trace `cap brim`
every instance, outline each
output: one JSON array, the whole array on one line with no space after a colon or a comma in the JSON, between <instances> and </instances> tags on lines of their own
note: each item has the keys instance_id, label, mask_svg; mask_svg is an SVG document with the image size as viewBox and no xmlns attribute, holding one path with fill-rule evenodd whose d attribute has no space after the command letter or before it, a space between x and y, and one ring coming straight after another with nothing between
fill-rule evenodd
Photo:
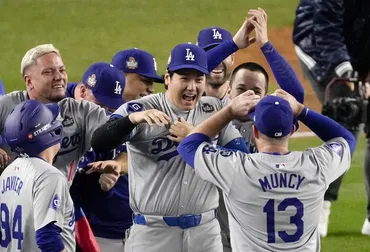
<instances>
[{"instance_id":1,"label":"cap brim","mask_svg":"<svg viewBox=\"0 0 370 252\"><path fill-rule=\"evenodd\" d=\"M126 102L125 101L123 98L114 98L110 96L100 95L102 94L93 93L95 97L98 101L98 102L107 107L113 109L117 109L122 105Z\"/></svg>"},{"instance_id":2,"label":"cap brim","mask_svg":"<svg viewBox=\"0 0 370 252\"><path fill-rule=\"evenodd\" d=\"M160 76L155 74L150 74L140 73L136 73L150 79L152 79L154 82L159 83L164 83L164 79Z\"/></svg>"},{"instance_id":3,"label":"cap brim","mask_svg":"<svg viewBox=\"0 0 370 252\"><path fill-rule=\"evenodd\" d=\"M45 105L52 113L53 115L53 120L55 120L58 116L60 112L60 108L58 104L56 103L49 103Z\"/></svg>"},{"instance_id":4,"label":"cap brim","mask_svg":"<svg viewBox=\"0 0 370 252\"><path fill-rule=\"evenodd\" d=\"M221 44L222 43L212 43L210 44L209 44L203 47L204 50L207 51Z\"/></svg>"},{"instance_id":5,"label":"cap brim","mask_svg":"<svg viewBox=\"0 0 370 252\"><path fill-rule=\"evenodd\" d=\"M171 71L175 71L183 69L192 69L197 70L207 75L209 74L209 73L208 69L205 69L205 68L194 65L189 65L183 64L185 65L179 65L171 67L169 67L170 72Z\"/></svg>"}]
</instances>

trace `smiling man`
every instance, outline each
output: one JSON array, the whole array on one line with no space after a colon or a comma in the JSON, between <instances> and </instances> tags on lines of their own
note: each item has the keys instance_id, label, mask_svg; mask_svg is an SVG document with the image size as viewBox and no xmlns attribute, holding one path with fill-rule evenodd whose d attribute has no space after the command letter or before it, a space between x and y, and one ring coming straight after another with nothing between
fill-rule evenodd
<instances>
[{"instance_id":1,"label":"smiling man","mask_svg":"<svg viewBox=\"0 0 370 252\"><path fill-rule=\"evenodd\" d=\"M208 96L216 97L226 102L229 100L227 96L229 89L229 82L228 80L231 74L234 61L234 54L231 54L206 76L206 81L205 90L204 94ZM199 32L197 40L197 45L201 47L206 51L207 51L219 45L227 40L232 39L232 36L230 32L222 28L218 27L212 27L203 29Z\"/></svg>"}]
</instances>

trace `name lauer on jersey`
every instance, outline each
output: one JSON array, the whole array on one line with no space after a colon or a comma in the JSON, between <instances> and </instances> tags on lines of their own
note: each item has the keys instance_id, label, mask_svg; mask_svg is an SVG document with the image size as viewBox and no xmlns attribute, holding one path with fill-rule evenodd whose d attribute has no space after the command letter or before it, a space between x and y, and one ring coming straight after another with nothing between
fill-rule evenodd
<instances>
[{"instance_id":1,"label":"name lauer on jersey","mask_svg":"<svg viewBox=\"0 0 370 252\"><path fill-rule=\"evenodd\" d=\"M262 180L260 177L259 181L261 188L265 193L267 189L268 190L271 190L277 188L289 188L297 190L299 189L302 183L305 179L305 177L298 175L294 173L275 173L263 177Z\"/></svg>"}]
</instances>

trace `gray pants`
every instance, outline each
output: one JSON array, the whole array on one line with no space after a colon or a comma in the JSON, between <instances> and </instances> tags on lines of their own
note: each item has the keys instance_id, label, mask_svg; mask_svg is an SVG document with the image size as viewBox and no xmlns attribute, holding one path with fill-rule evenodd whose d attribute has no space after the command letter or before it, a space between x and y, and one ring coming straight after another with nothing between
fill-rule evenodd
<instances>
[{"instance_id":1,"label":"gray pants","mask_svg":"<svg viewBox=\"0 0 370 252\"><path fill-rule=\"evenodd\" d=\"M300 60L300 65L304 75L306 79L308 79L321 104L323 105L325 98L325 87L319 84L313 76L311 72L308 67L304 63L304 62ZM342 181L344 174L336 180L331 183L324 196L324 200L331 201L336 201L338 197L338 194ZM345 97L351 91L349 87L345 85L341 85L333 89L333 97L331 98L338 97ZM354 135L358 140L358 137L361 132L361 126L359 125L358 129L352 130L354 129L349 129ZM370 194L369 185L370 176L365 176L365 181L367 192L368 198ZM365 161L365 174L370 175L370 160L368 160L369 165L366 165ZM370 206L368 203L368 216L370 217L369 212L370 214ZM368 156L370 158L370 154L366 153L365 157ZM370 150L369 141L367 150Z\"/></svg>"},{"instance_id":2,"label":"gray pants","mask_svg":"<svg viewBox=\"0 0 370 252\"><path fill-rule=\"evenodd\" d=\"M186 229L181 229L178 227L161 227L141 225L133 224L130 230L129 236L125 244L125 252L222 252L222 246L220 232L220 227L217 219L213 219L213 220L195 227Z\"/></svg>"}]
</instances>

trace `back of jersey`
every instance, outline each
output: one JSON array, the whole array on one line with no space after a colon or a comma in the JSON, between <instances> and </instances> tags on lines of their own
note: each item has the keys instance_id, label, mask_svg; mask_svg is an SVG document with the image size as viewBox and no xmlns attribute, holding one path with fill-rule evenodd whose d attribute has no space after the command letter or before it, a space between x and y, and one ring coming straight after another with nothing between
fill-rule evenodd
<instances>
[{"instance_id":1,"label":"back of jersey","mask_svg":"<svg viewBox=\"0 0 370 252\"><path fill-rule=\"evenodd\" d=\"M35 230L37 230L52 222L63 230L61 234L66 251L74 251L75 247L74 221L73 204L68 192L68 188L66 178L55 168L38 158L18 158L5 169L0 178L0 188L1 192L0 196L1 216L1 236L0 251L39 251L36 241L36 234Z\"/></svg>"},{"instance_id":2,"label":"back of jersey","mask_svg":"<svg viewBox=\"0 0 370 252\"><path fill-rule=\"evenodd\" d=\"M320 251L320 241L317 229L324 193L331 182L348 169L350 165L350 154L348 144L342 139L337 139L336 142L302 152L293 152L286 155L277 155L262 153L249 155L240 173L234 177L234 181L227 199L227 206L232 217L230 221L233 244L240 248L235 251L248 251L244 248L253 248L259 251L299 251ZM245 241L244 245L239 242ZM341 149L339 153L336 152Z\"/></svg>"},{"instance_id":3,"label":"back of jersey","mask_svg":"<svg viewBox=\"0 0 370 252\"><path fill-rule=\"evenodd\" d=\"M229 218L232 248L234 252L249 251L257 251L261 252L274 251L320 251L320 240L317 231L319 216L324 194L330 183L349 169L351 160L350 150L346 141L342 138L336 138L318 147L301 152L291 152L285 155L278 155L263 153L248 154L217 149L204 143L203 147L199 147L197 152L195 169L202 178L215 184L223 190Z\"/></svg>"}]
</instances>

